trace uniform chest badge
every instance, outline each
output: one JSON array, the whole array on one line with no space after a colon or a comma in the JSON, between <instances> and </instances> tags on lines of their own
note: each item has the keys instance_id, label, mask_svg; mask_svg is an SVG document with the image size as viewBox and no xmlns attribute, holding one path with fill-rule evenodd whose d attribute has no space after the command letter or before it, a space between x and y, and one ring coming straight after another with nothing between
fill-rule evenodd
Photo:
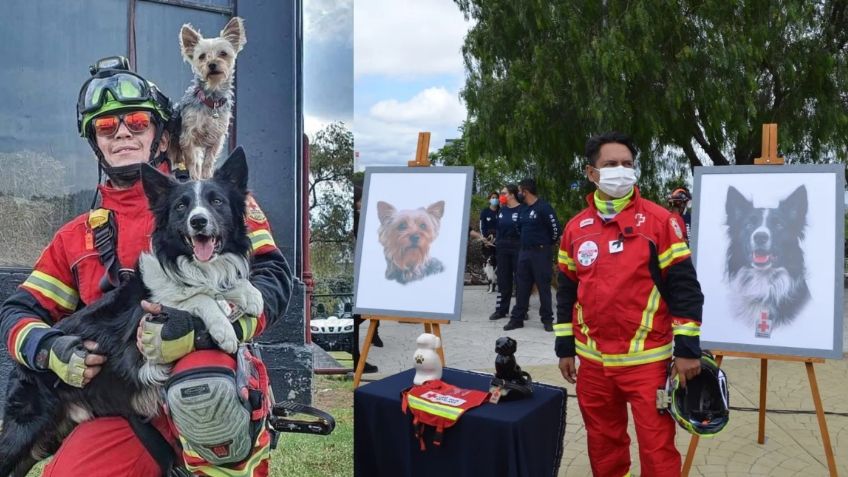
<instances>
[{"instance_id":1,"label":"uniform chest badge","mask_svg":"<svg viewBox=\"0 0 848 477\"><path fill-rule=\"evenodd\" d=\"M680 239L682 240L683 238L683 233L681 228L679 224L676 219L672 216L669 220L676 236Z\"/></svg>"},{"instance_id":2,"label":"uniform chest badge","mask_svg":"<svg viewBox=\"0 0 848 477\"><path fill-rule=\"evenodd\" d=\"M597 259L599 252L598 246L595 242L591 241L586 241L581 244L578 250L577 257L579 263L583 266L588 266L592 264Z\"/></svg>"},{"instance_id":3,"label":"uniform chest badge","mask_svg":"<svg viewBox=\"0 0 848 477\"><path fill-rule=\"evenodd\" d=\"M588 218L581 220L579 223L579 227L581 228L585 227L594 223L594 219L592 218Z\"/></svg>"},{"instance_id":4,"label":"uniform chest badge","mask_svg":"<svg viewBox=\"0 0 848 477\"><path fill-rule=\"evenodd\" d=\"M252 196L248 196L246 200L247 211L247 215L249 219L255 222L262 223L266 222L267 219L264 213L259 207L255 200Z\"/></svg>"}]
</instances>

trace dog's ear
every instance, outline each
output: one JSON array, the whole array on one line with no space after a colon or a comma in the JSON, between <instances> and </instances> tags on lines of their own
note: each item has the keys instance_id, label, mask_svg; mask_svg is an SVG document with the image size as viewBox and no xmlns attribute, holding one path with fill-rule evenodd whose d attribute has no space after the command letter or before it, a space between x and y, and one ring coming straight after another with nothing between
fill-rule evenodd
<instances>
[{"instance_id":1,"label":"dog's ear","mask_svg":"<svg viewBox=\"0 0 848 477\"><path fill-rule=\"evenodd\" d=\"M163 202L167 201L171 190L177 183L167 175L159 171L147 163L141 164L141 178L144 191L147 197L151 209L157 209Z\"/></svg>"},{"instance_id":2,"label":"dog's ear","mask_svg":"<svg viewBox=\"0 0 848 477\"><path fill-rule=\"evenodd\" d=\"M789 218L791 226L799 226L802 228L806 221L806 217L808 208L808 203L806 187L802 184L790 195L779 203L779 209L786 211Z\"/></svg>"},{"instance_id":3,"label":"dog's ear","mask_svg":"<svg viewBox=\"0 0 848 477\"><path fill-rule=\"evenodd\" d=\"M247 190L248 174L248 168L245 154L242 146L237 146L224 163L214 172L213 179L216 180L230 183L236 186L237 190L241 193L246 194Z\"/></svg>"},{"instance_id":4,"label":"dog's ear","mask_svg":"<svg viewBox=\"0 0 848 477\"><path fill-rule=\"evenodd\" d=\"M734 186L729 186L727 192L727 197L725 206L728 222L735 221L751 212L753 209L753 202L746 199Z\"/></svg>"},{"instance_id":5,"label":"dog's ear","mask_svg":"<svg viewBox=\"0 0 848 477\"><path fill-rule=\"evenodd\" d=\"M444 213L445 201L439 201L433 204L426 208L427 213L437 218L437 219L441 219Z\"/></svg>"},{"instance_id":6,"label":"dog's ear","mask_svg":"<svg viewBox=\"0 0 848 477\"><path fill-rule=\"evenodd\" d=\"M382 201L378 201L377 206L378 215L381 225L384 225L391 220L391 217L395 215L396 211L395 207L390 204Z\"/></svg>"},{"instance_id":7,"label":"dog's ear","mask_svg":"<svg viewBox=\"0 0 848 477\"><path fill-rule=\"evenodd\" d=\"M239 17L233 17L220 32L220 36L228 41L233 47L236 52L237 53L241 51L246 43L246 36L244 28L243 19Z\"/></svg>"},{"instance_id":8,"label":"dog's ear","mask_svg":"<svg viewBox=\"0 0 848 477\"><path fill-rule=\"evenodd\" d=\"M191 63L194 58L194 50L199 41L204 37L188 23L182 26L180 30L179 39L180 47L183 58L185 61Z\"/></svg>"}]
</instances>

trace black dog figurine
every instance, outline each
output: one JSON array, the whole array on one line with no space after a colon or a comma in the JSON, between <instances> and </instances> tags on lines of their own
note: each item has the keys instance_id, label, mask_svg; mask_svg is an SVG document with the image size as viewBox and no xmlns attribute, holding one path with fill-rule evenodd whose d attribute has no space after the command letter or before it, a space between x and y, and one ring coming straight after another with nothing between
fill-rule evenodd
<instances>
[{"instance_id":1,"label":"black dog figurine","mask_svg":"<svg viewBox=\"0 0 848 477\"><path fill-rule=\"evenodd\" d=\"M500 392L500 399L507 400L513 400L531 396L532 394L532 379L529 373L522 371L515 358L514 354L517 348L517 342L513 339L509 337L501 337L496 342L495 352L498 354L495 361L496 374L491 383L493 387L499 388Z\"/></svg>"}]
</instances>

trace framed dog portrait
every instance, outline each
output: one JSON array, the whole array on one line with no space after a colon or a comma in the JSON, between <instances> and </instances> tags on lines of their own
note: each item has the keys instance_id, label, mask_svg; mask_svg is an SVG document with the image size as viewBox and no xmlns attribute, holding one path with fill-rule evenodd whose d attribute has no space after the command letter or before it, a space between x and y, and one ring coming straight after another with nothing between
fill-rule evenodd
<instances>
[{"instance_id":1,"label":"framed dog portrait","mask_svg":"<svg viewBox=\"0 0 848 477\"><path fill-rule=\"evenodd\" d=\"M843 329L845 166L840 164L812 165L695 167L692 247L697 273L705 298L701 336L702 348L839 359L843 351Z\"/></svg>"},{"instance_id":2,"label":"framed dog portrait","mask_svg":"<svg viewBox=\"0 0 848 477\"><path fill-rule=\"evenodd\" d=\"M380 167L366 169L355 258L354 292L355 298L354 313L424 318L455 319L460 318L468 231L471 187L473 167Z\"/></svg>"}]
</instances>

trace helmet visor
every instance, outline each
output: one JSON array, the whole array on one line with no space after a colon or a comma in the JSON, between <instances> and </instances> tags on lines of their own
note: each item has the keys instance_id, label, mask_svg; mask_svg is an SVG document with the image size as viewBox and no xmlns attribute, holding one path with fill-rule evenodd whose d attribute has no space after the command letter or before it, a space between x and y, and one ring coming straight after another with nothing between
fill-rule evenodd
<instances>
[{"instance_id":1,"label":"helmet visor","mask_svg":"<svg viewBox=\"0 0 848 477\"><path fill-rule=\"evenodd\" d=\"M136 104L151 100L156 100L148 84L143 78L128 72L123 72L103 77L93 77L84 84L80 93L78 107L78 111L83 114L95 112L99 110L107 100L107 92L118 102L129 105Z\"/></svg>"}]
</instances>

